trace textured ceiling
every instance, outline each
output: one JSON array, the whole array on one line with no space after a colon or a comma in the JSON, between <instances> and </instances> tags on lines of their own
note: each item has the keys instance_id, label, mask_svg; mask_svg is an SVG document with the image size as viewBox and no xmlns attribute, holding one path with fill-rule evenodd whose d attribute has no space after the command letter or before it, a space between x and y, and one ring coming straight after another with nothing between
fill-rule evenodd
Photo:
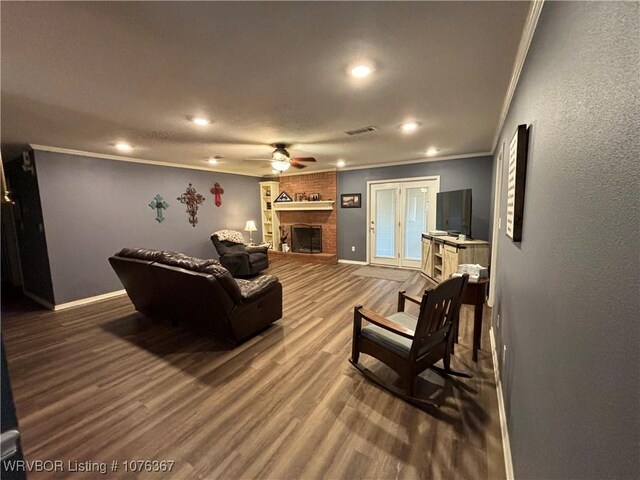
<instances>
[{"instance_id":1,"label":"textured ceiling","mask_svg":"<svg viewBox=\"0 0 640 480\"><path fill-rule=\"evenodd\" d=\"M251 162L245 158L269 157L274 141L292 143L291 155L317 157L316 170L334 168L336 160L343 157L348 167L424 159L427 148L437 147L439 157L490 151L529 6L529 2L298 2L237 3L233 2L1 2L2 148L6 159L27 143L122 156L112 145L123 140L135 146L130 157L209 168L206 159L217 154L224 157L214 169L240 173L270 173L269 162ZM347 74L349 66L363 58L375 64L375 74L357 81ZM409 136L397 128L405 120L417 120L422 126ZM343 131L371 125L378 131L352 138ZM191 115L206 115L214 122L201 128L186 120Z\"/></svg>"}]
</instances>

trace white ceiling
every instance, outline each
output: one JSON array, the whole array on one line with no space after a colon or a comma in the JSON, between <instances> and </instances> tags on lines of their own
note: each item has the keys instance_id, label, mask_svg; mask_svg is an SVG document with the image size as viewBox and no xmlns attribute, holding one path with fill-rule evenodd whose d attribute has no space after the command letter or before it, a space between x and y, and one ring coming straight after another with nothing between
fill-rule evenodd
<instances>
[{"instance_id":1,"label":"white ceiling","mask_svg":"<svg viewBox=\"0 0 640 480\"><path fill-rule=\"evenodd\" d=\"M530 2L273 2L251 3L223 2L1 2L1 56L2 148L5 159L29 143L121 156L112 146L118 141L127 141L135 147L130 157L209 168L206 159L217 154L225 157L215 170L252 174L271 173L269 162L251 162L243 159L270 156L272 142L294 143L289 150L293 156L315 156L319 163L304 171L333 169L338 158L345 159L348 167L424 159L427 148L436 147L440 157L490 152ZM359 81L348 76L348 67L361 60L373 61L376 73ZM422 126L412 135L403 134L397 127L405 120L418 120ZM208 127L198 127L186 119L192 115L206 115L214 121ZM379 131L352 138L344 131L372 125Z\"/></svg>"}]
</instances>

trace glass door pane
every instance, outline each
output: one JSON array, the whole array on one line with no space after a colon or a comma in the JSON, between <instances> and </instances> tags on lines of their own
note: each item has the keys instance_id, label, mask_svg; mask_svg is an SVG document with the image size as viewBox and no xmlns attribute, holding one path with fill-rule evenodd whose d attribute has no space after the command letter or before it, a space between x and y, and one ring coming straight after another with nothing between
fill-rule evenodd
<instances>
[{"instance_id":1,"label":"glass door pane","mask_svg":"<svg viewBox=\"0 0 640 480\"><path fill-rule=\"evenodd\" d=\"M396 189L376 189L375 194L375 257L396 258Z\"/></svg>"},{"instance_id":2,"label":"glass door pane","mask_svg":"<svg viewBox=\"0 0 640 480\"><path fill-rule=\"evenodd\" d=\"M403 260L421 260L422 249L421 234L427 232L429 203L428 188L422 187L410 187L404 189L405 198L404 227L404 239Z\"/></svg>"}]
</instances>

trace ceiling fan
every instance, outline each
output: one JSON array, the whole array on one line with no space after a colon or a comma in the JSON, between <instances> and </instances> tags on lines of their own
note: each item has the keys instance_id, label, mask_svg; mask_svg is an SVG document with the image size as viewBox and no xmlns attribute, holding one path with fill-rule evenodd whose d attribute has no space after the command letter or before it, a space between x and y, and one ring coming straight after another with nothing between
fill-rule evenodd
<instances>
[{"instance_id":1,"label":"ceiling fan","mask_svg":"<svg viewBox=\"0 0 640 480\"><path fill-rule=\"evenodd\" d=\"M286 150L287 145L283 143L277 143L272 145L275 148L270 159L249 159L247 160L264 161L270 161L273 169L281 173L292 167L299 169L307 168L305 164L304 166L303 162L316 162L316 159L312 157L291 157L290 153Z\"/></svg>"}]
</instances>

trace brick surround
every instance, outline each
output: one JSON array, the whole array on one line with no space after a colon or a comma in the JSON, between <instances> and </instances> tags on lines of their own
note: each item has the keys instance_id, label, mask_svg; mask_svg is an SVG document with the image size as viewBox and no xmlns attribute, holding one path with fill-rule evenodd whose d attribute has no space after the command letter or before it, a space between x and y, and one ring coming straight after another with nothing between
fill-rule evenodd
<instances>
[{"instance_id":1,"label":"brick surround","mask_svg":"<svg viewBox=\"0 0 640 480\"><path fill-rule=\"evenodd\" d=\"M323 172L300 175L284 176L280 177L279 190L287 193L291 198L295 198L296 193L314 194L319 192L322 200L332 200L336 202L332 211L279 211L280 225L289 228L293 224L306 224L322 226L323 254L332 255L337 259L337 213L338 203L336 199L337 193L337 172ZM316 254L296 254L296 258L304 261L306 257L314 257Z\"/></svg>"}]
</instances>

